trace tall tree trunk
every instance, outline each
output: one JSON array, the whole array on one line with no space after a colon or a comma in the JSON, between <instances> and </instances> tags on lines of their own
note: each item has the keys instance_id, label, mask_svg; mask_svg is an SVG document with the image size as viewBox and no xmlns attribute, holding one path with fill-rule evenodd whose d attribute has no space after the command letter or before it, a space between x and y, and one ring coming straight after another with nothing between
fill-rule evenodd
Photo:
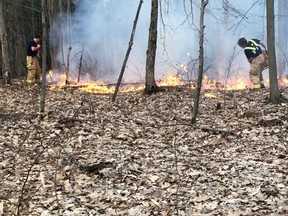
<instances>
[{"instance_id":1,"label":"tall tree trunk","mask_svg":"<svg viewBox=\"0 0 288 216\"><path fill-rule=\"evenodd\" d=\"M201 89L203 76L204 60L204 29L205 27L204 22L205 8L209 1L207 0L201 0L200 23L199 36L200 34L199 45L199 61L198 78L196 92L195 91L194 105L192 111L192 121L191 119L192 124L196 122L196 118L198 114L199 105Z\"/></svg>"},{"instance_id":2,"label":"tall tree trunk","mask_svg":"<svg viewBox=\"0 0 288 216\"><path fill-rule=\"evenodd\" d=\"M47 50L46 46L47 34L47 28L46 17L46 13L47 9L46 0L43 0L41 1L42 5L42 84L40 94L40 115L44 116L43 115L45 110L45 106L46 88L46 70Z\"/></svg>"},{"instance_id":3,"label":"tall tree trunk","mask_svg":"<svg viewBox=\"0 0 288 216\"><path fill-rule=\"evenodd\" d=\"M34 36L35 34L36 36L35 27L35 12L33 11L31 11L32 19L32 26L33 32L32 30ZM31 8L35 8L34 5L34 0L32 0L31 3Z\"/></svg>"},{"instance_id":4,"label":"tall tree trunk","mask_svg":"<svg viewBox=\"0 0 288 216\"><path fill-rule=\"evenodd\" d=\"M2 70L4 81L6 84L10 84L11 82L10 76L11 70L9 56L9 47L7 37L5 20L3 8L3 0L0 0L0 31L1 47L2 59L3 63L2 66L3 66Z\"/></svg>"},{"instance_id":5,"label":"tall tree trunk","mask_svg":"<svg viewBox=\"0 0 288 216\"><path fill-rule=\"evenodd\" d=\"M63 5L62 0L47 0L48 21L50 26L49 31L49 41L50 47L49 45L50 63L50 67L53 68L60 68L65 65L64 57L63 42L62 30L63 20L63 14L62 16L63 10L64 10L62 5ZM62 62L59 61L61 60L57 60L57 56L61 51L62 53ZM55 25L55 21L56 19L57 23Z\"/></svg>"},{"instance_id":6,"label":"tall tree trunk","mask_svg":"<svg viewBox=\"0 0 288 216\"><path fill-rule=\"evenodd\" d=\"M284 74L285 68L285 61L284 57L286 49L285 43L285 40L287 40L287 38L282 36L287 34L284 33L287 33L287 23L284 21L287 21L286 14L287 16L287 12L286 12L288 4L287 5L287 0L278 0L278 10L277 8L279 18L278 21L278 32L277 30L278 39L277 62L278 62L277 67L278 65L277 70L279 74L279 77L282 78Z\"/></svg>"},{"instance_id":7,"label":"tall tree trunk","mask_svg":"<svg viewBox=\"0 0 288 216\"><path fill-rule=\"evenodd\" d=\"M64 17L64 10L62 0L59 1L60 18L60 24L59 28L60 32L59 43L60 43L59 45L61 50L62 58L62 65L64 65L65 69L66 72L68 70L67 67L68 62L67 61L65 65L65 61L64 46L64 39L65 35L64 37L65 32ZM66 80L67 82L67 77Z\"/></svg>"},{"instance_id":8,"label":"tall tree trunk","mask_svg":"<svg viewBox=\"0 0 288 216\"><path fill-rule=\"evenodd\" d=\"M266 4L267 22L267 36L269 56L269 70L270 90L270 100L273 102L277 102L280 98L281 95L279 89L277 75L276 59L275 50L275 37L274 16L274 0L266 0Z\"/></svg>"},{"instance_id":9,"label":"tall tree trunk","mask_svg":"<svg viewBox=\"0 0 288 216\"><path fill-rule=\"evenodd\" d=\"M67 16L66 25L66 39L69 46L73 45L72 44L72 34L70 33L71 25L71 15L72 17L71 10L71 5L70 0L68 0L67 3L66 18Z\"/></svg>"},{"instance_id":10,"label":"tall tree trunk","mask_svg":"<svg viewBox=\"0 0 288 216\"><path fill-rule=\"evenodd\" d=\"M48 0L47 6L48 12L48 20L50 28L49 31L49 43L51 44L53 44L49 46L49 51L51 60L51 68L60 68L59 63L58 65L55 59L57 54L59 50L56 50L60 48L59 38L55 36L57 36L57 29L53 25L54 21L56 17L58 5L56 4L55 0Z\"/></svg>"},{"instance_id":11,"label":"tall tree trunk","mask_svg":"<svg viewBox=\"0 0 288 216\"><path fill-rule=\"evenodd\" d=\"M157 84L156 86L155 77L155 61L156 57L157 41L157 33L158 13L158 0L152 0L151 11L150 25L149 32L149 36L147 53L146 62L146 75L145 90L143 90L147 93L153 93L158 91L159 90Z\"/></svg>"}]
</instances>

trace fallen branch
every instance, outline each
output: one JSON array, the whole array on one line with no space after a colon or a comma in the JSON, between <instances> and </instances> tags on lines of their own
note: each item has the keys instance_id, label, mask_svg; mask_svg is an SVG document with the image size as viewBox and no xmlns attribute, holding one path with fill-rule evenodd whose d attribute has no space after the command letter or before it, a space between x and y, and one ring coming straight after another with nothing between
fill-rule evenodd
<instances>
[{"instance_id":1,"label":"fallen branch","mask_svg":"<svg viewBox=\"0 0 288 216\"><path fill-rule=\"evenodd\" d=\"M31 172L33 167L34 167L35 164L37 164L37 162L40 157L45 151L48 147L48 144L47 146L43 148L41 152L37 155L33 162L30 166L27 172L27 174L24 180L24 182L21 189L19 198L18 199L17 207L17 211L16 215L19 216L21 215L21 210L20 208L23 200L24 192L26 186Z\"/></svg>"},{"instance_id":2,"label":"fallen branch","mask_svg":"<svg viewBox=\"0 0 288 216\"><path fill-rule=\"evenodd\" d=\"M175 197L176 195L175 200L175 205L176 215L178 216L179 214L179 210L178 206L179 200L179 193L178 195L180 184L180 174L178 168L178 162L177 149L176 138L174 135L172 143L172 147L174 148L174 155L175 165L175 169L177 177L177 187Z\"/></svg>"},{"instance_id":3,"label":"fallen branch","mask_svg":"<svg viewBox=\"0 0 288 216\"><path fill-rule=\"evenodd\" d=\"M232 130L230 130L226 128L214 128L205 126L193 125L189 125L192 126L193 129L199 129L205 132L209 132L218 133L232 135L238 135Z\"/></svg>"},{"instance_id":4,"label":"fallen branch","mask_svg":"<svg viewBox=\"0 0 288 216\"><path fill-rule=\"evenodd\" d=\"M229 135L235 135L236 137L237 133L235 131L225 128L216 128L205 126L196 125L189 123L182 122L182 123L171 124L165 125L151 125L151 127L169 127L185 125L193 128L194 129L199 129L205 132L212 132L217 134L219 133Z\"/></svg>"}]
</instances>

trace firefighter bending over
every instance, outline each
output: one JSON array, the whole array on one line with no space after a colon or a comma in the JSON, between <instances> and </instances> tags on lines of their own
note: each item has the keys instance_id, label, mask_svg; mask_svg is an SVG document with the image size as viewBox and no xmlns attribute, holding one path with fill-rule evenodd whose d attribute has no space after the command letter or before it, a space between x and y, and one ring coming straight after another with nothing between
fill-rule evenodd
<instances>
[{"instance_id":1,"label":"firefighter bending over","mask_svg":"<svg viewBox=\"0 0 288 216\"><path fill-rule=\"evenodd\" d=\"M250 69L249 71L250 79L253 84L253 88L256 89L265 88L263 78L262 71L264 70L265 66L265 58L261 48L260 49L259 43L265 50L266 53L267 51L265 44L261 41L257 39L251 39L247 41L245 38L240 38L238 41L238 45L244 49L244 52L250 64Z\"/></svg>"},{"instance_id":2,"label":"firefighter bending over","mask_svg":"<svg viewBox=\"0 0 288 216\"><path fill-rule=\"evenodd\" d=\"M28 42L27 51L27 56L26 58L28 73L26 82L29 84L40 83L41 69L37 58L41 47L39 43L40 41L40 36L35 34L34 39Z\"/></svg>"}]
</instances>

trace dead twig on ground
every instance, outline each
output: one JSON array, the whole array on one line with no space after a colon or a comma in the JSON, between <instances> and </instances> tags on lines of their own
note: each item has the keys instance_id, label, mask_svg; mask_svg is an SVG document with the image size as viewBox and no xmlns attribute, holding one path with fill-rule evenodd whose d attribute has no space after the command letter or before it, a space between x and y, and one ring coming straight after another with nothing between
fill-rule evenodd
<instances>
[{"instance_id":1,"label":"dead twig on ground","mask_svg":"<svg viewBox=\"0 0 288 216\"><path fill-rule=\"evenodd\" d=\"M38 154L34 160L33 162L28 169L27 173L22 186L20 191L20 195L18 199L17 206L17 210L16 215L19 216L21 215L21 207L23 200L25 187L26 187L30 174L32 170L32 169L37 162L40 157L47 149L49 145L48 145L44 147L43 148Z\"/></svg>"},{"instance_id":2,"label":"dead twig on ground","mask_svg":"<svg viewBox=\"0 0 288 216\"><path fill-rule=\"evenodd\" d=\"M178 164L177 149L176 140L175 135L172 142L172 147L174 147L174 155L175 165L175 169L177 176L177 187L175 197L176 195L175 202L176 215L179 215L178 204L178 200L179 202L178 198L179 198L178 196L180 180L180 174L178 168Z\"/></svg>"},{"instance_id":3,"label":"dead twig on ground","mask_svg":"<svg viewBox=\"0 0 288 216\"><path fill-rule=\"evenodd\" d=\"M219 133L223 134L232 135L237 135L234 131L226 128L216 128L204 126L194 125L190 125L193 127L191 128L198 129L199 129L205 132Z\"/></svg>"}]
</instances>

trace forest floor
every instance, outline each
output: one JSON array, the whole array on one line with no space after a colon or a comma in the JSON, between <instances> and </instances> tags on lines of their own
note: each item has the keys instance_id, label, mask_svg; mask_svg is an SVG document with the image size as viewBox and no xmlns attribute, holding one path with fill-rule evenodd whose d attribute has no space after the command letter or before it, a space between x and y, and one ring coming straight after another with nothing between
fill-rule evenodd
<instances>
[{"instance_id":1,"label":"forest floor","mask_svg":"<svg viewBox=\"0 0 288 216\"><path fill-rule=\"evenodd\" d=\"M87 93L75 88L68 88L55 91L47 90L44 119L39 120L39 86L26 86L20 82L10 86L0 85L0 215L155 215L284 215L288 215L288 107L286 102L275 104L269 103L269 89L262 89L257 91L245 90L234 91L212 90L203 90L196 126L191 126L191 109L194 90L183 87L167 88L167 90L153 95L145 95L141 92L121 93L114 104L111 101L112 95ZM288 94L288 88L281 88L282 93Z\"/></svg>"}]
</instances>

